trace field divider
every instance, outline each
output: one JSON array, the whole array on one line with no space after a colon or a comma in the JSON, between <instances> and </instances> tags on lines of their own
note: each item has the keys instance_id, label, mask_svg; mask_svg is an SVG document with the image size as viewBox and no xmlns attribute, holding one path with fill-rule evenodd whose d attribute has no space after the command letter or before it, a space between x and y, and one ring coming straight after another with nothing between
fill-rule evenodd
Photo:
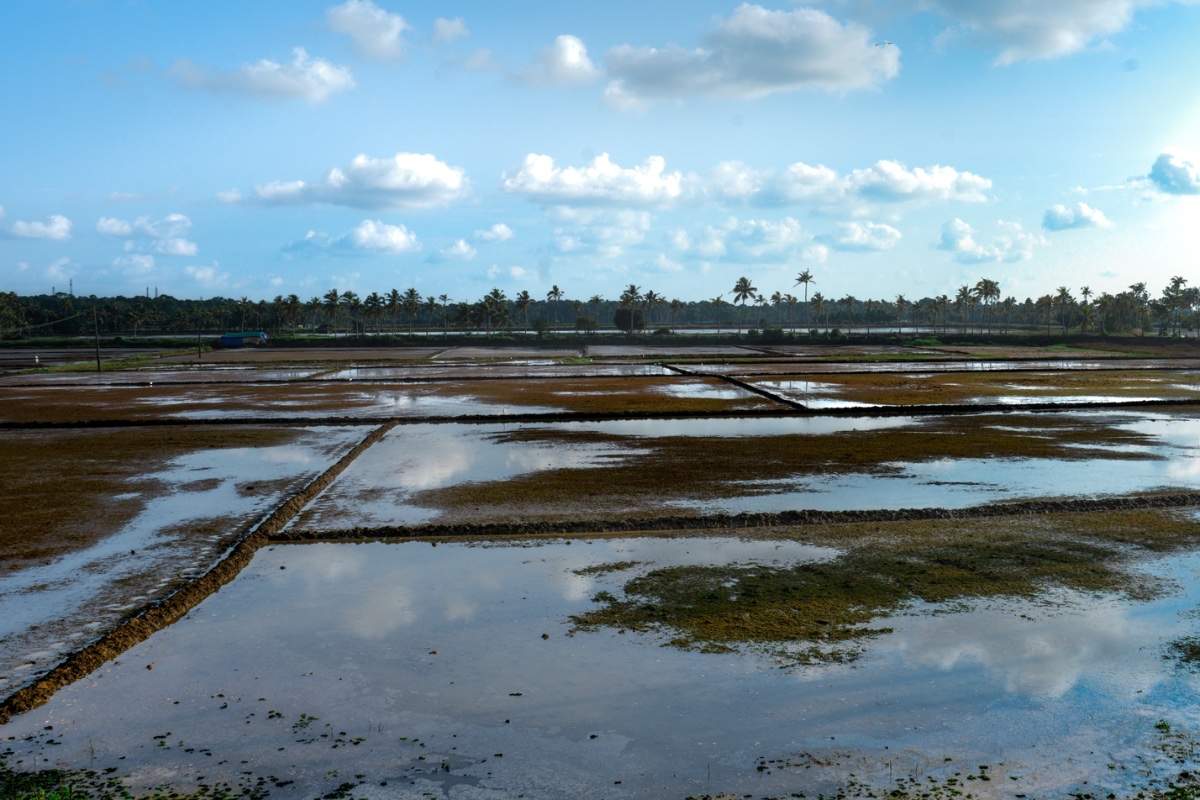
<instances>
[{"instance_id":1,"label":"field divider","mask_svg":"<svg viewBox=\"0 0 1200 800\"><path fill-rule=\"evenodd\" d=\"M136 645L181 619L204 600L235 578L249 563L257 550L270 542L303 507L318 495L360 455L389 432L395 425L387 422L376 427L332 465L257 521L246 526L239 537L205 573L179 587L166 596L143 606L124 619L114 628L81 649L70 654L44 674L0 701L0 725L7 723L12 717L43 705L59 690L81 679Z\"/></svg>"},{"instance_id":2,"label":"field divider","mask_svg":"<svg viewBox=\"0 0 1200 800\"><path fill-rule=\"evenodd\" d=\"M709 374L696 372L673 364L664 364L665 367L686 376L705 379L717 379L741 389L763 397L777 404L782 405L798 412L808 413L809 409L801 403L787 399L781 396L755 385L726 374Z\"/></svg>"},{"instance_id":3,"label":"field divider","mask_svg":"<svg viewBox=\"0 0 1200 800\"><path fill-rule=\"evenodd\" d=\"M567 412L409 416L385 417L346 416L165 418L55 421L0 421L0 431L20 431L170 427L259 426L296 427L447 424L542 424L639 420L732 419L829 417L850 418L953 416L1035 413L1063 413L1085 411L1114 411L1146 409L1200 408L1199 398L1144 399L1107 402L981 403L862 406L808 409L800 404L780 399L779 403L790 407L775 409L735 409L723 411Z\"/></svg>"},{"instance_id":4,"label":"field divider","mask_svg":"<svg viewBox=\"0 0 1200 800\"><path fill-rule=\"evenodd\" d=\"M1176 508L1200 506L1200 491L1167 494L1114 496L1103 498L1017 501L956 508L925 507L919 508L840 511L810 510L689 516L637 517L606 520L590 519L501 523L460 523L365 527L326 530L302 529L281 531L268 537L272 544L295 544L318 541L404 540L447 537L476 538L521 536L615 534L756 529L834 524L936 520L960 520L1015 516L1037 516L1053 514Z\"/></svg>"}]
</instances>

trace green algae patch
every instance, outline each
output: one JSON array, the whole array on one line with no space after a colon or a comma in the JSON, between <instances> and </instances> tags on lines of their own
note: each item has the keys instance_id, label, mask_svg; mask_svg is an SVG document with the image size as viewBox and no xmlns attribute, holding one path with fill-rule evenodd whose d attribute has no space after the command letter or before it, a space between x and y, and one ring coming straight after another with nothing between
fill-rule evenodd
<instances>
[{"instance_id":1,"label":"green algae patch","mask_svg":"<svg viewBox=\"0 0 1200 800\"><path fill-rule=\"evenodd\" d=\"M579 630L606 628L663 633L671 646L710 652L756 645L797 664L855 659L866 640L890 631L880 620L919 603L939 605L993 598L1033 598L1054 587L1146 600L1162 587L1130 567L1136 555L1200 544L1200 523L1174 512L1137 511L1102 514L1068 514L1036 519L1018 517L965 521L934 520L829 526L804 531L805 542L839 546L844 552L831 561L783 566L748 564L665 567L636 576L625 582L621 596L605 590L593 598L598 607L570 618Z\"/></svg>"},{"instance_id":2,"label":"green algae patch","mask_svg":"<svg viewBox=\"0 0 1200 800\"><path fill-rule=\"evenodd\" d=\"M627 571L643 564L644 562L633 560L620 561L601 563L573 570L573 574L581 576L595 576Z\"/></svg>"}]
</instances>

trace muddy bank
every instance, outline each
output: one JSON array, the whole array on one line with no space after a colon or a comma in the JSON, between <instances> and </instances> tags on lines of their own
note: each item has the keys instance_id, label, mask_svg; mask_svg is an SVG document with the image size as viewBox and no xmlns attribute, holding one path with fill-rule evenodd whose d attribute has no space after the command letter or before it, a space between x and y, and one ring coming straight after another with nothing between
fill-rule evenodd
<instances>
[{"instance_id":1,"label":"muddy bank","mask_svg":"<svg viewBox=\"0 0 1200 800\"><path fill-rule=\"evenodd\" d=\"M760 529L779 529L834 524L886 523L931 520L968 520L1002 517L1180 508L1200 506L1200 492L1188 492L1091 499L1039 500L1023 502L1001 503L954 509L925 508L852 511L797 510L774 513L715 514L704 516L634 516L606 519L585 518L560 521L516 521L508 523L466 522L461 523L319 529L289 528L271 535L271 543L295 543L311 541L414 539L449 537L460 538L513 537L557 535L655 532L722 531Z\"/></svg>"},{"instance_id":2,"label":"muddy bank","mask_svg":"<svg viewBox=\"0 0 1200 800\"><path fill-rule=\"evenodd\" d=\"M268 541L268 537L282 529L301 508L327 486L356 458L389 430L390 426L386 424L373 430L335 463L277 507L261 521L245 525L222 559L200 577L167 596L136 611L117 627L68 657L47 673L9 696L0 703L0 724L6 723L13 715L25 712L44 703L59 689L82 678L109 660L181 618L205 598L233 579L250 560L256 550Z\"/></svg>"},{"instance_id":3,"label":"muddy bank","mask_svg":"<svg viewBox=\"0 0 1200 800\"><path fill-rule=\"evenodd\" d=\"M640 412L552 412L474 413L450 415L376 416L369 417L344 415L247 417L112 419L82 419L74 421L0 421L0 430L49 430L151 427L183 427L208 425L293 426L355 426L388 422L396 425L445 424L593 422L633 420L741 419L801 417L864 418L913 417L952 417L973 415L1069 412L1073 411L1142 409L1167 411L1200 409L1196 399L1137 400L1108 402L1035 402L1016 405L1008 403L978 403L951 405L930 405L811 408L735 408L718 412L657 410ZM780 406L794 404L781 398Z\"/></svg>"}]
</instances>

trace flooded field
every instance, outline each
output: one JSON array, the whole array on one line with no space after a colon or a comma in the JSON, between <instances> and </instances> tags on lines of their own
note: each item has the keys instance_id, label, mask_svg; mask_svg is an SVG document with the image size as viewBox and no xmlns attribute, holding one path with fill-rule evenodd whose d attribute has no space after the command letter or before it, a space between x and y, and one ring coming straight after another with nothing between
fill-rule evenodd
<instances>
[{"instance_id":1,"label":"flooded field","mask_svg":"<svg viewBox=\"0 0 1200 800\"><path fill-rule=\"evenodd\" d=\"M89 373L31 372L0 380L0 727L0 795L71 786L80 797L491 798L976 797L1191 797L1200 762L1200 361L1114 357L1102 350L949 351L945 348L610 348L601 355L481 346L226 352L203 363Z\"/></svg>"},{"instance_id":2,"label":"flooded field","mask_svg":"<svg viewBox=\"0 0 1200 800\"><path fill-rule=\"evenodd\" d=\"M730 563L773 569L826 564L838 551L789 540L672 538L496 544L321 544L277 547L261 552L235 585L211 598L187 618L8 726L11 764L27 766L87 765L138 792L165 785L185 792L206 785L258 789L279 797L317 797L346 786L353 797L590 797L779 796L933 780L1001 796L1127 793L1173 780L1196 766L1198 679L1170 658L1172 643L1195 634L1195 555L1144 557L1129 569L1171 587L1152 597L1054 587L1037 599L974 600L949 606L918 602L871 622L880 630L856 660L792 666L767 650L664 647L671 631L581 630L574 620L649 570L704 568Z\"/></svg>"}]
</instances>

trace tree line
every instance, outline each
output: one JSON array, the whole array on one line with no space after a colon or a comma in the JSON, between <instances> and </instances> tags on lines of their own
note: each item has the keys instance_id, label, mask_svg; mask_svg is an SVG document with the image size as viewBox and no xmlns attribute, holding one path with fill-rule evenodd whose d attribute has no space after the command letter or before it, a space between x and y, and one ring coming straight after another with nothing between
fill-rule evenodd
<instances>
[{"instance_id":1,"label":"tree line","mask_svg":"<svg viewBox=\"0 0 1200 800\"><path fill-rule=\"evenodd\" d=\"M874 329L993 333L1023 332L1182 335L1197 328L1200 291L1179 275L1153 296L1145 283L1136 283L1119 292L1095 292L1087 285L1074 290L1064 285L1040 297L1003 296L999 282L986 277L953 293L913 299L900 295L890 298L825 297L815 275L806 268L787 289L761 290L745 277L738 278L730 291L705 300L679 300L631 283L616 297L571 298L556 284L541 298L523 290L511 296L496 287L477 300L453 300L446 294L424 295L415 288L359 294L335 289L305 300L294 294L256 301L246 298L179 299L166 294L153 297L84 297L63 293L24 296L0 292L0 335L6 338L91 335L97 328L102 335L218 334L229 330L263 330L273 333L372 333L548 331L618 329L629 333L706 327L718 332L777 329L869 332Z\"/></svg>"}]
</instances>

